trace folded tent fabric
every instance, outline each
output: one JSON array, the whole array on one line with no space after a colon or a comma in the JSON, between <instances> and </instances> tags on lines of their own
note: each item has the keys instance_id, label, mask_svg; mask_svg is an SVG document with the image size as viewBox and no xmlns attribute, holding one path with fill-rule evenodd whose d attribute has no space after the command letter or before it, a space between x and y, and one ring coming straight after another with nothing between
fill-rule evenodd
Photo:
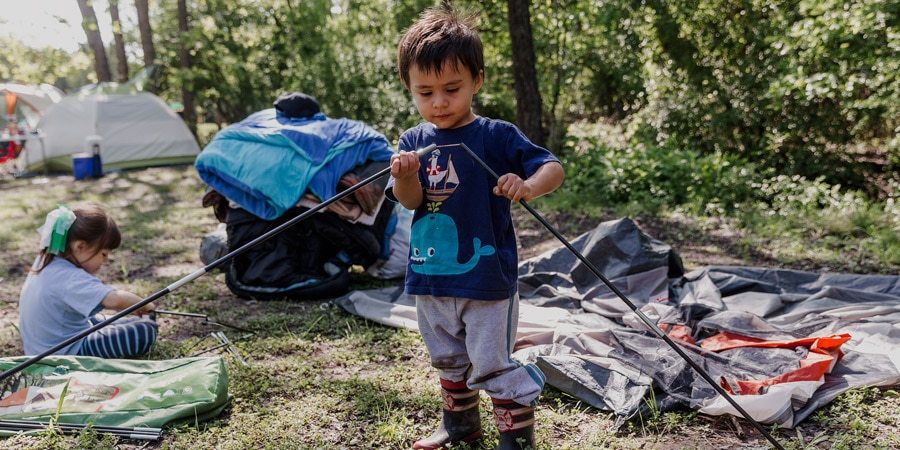
<instances>
[{"instance_id":1,"label":"folded tent fabric","mask_svg":"<svg viewBox=\"0 0 900 450\"><path fill-rule=\"evenodd\" d=\"M684 342L683 349L735 394L734 399L758 421L792 428L843 391L862 386L891 386L900 382L900 276L818 273L755 267L714 266L681 275L680 260L670 247L645 235L628 219L606 222L571 242L595 265L671 337ZM597 285L601 282L578 277L579 263L567 249L560 247L519 264L520 315L514 355L521 362L535 361L547 376L547 383L595 407L629 417L637 413L648 390L653 389L659 410L687 406L706 414L738 414L670 348L646 329L633 313L623 313ZM389 326L416 328L414 300L395 287L380 290L357 291L336 300L346 311Z\"/></svg>"},{"instance_id":2,"label":"folded tent fabric","mask_svg":"<svg viewBox=\"0 0 900 450\"><path fill-rule=\"evenodd\" d=\"M278 218L297 203L305 191L309 191L321 199L334 197L342 174L367 161L388 161L393 152L389 142L384 136L362 122L344 118L332 119L319 112L308 118L290 118L272 108L252 114L242 121L220 131L198 156L195 166L201 179L218 192L258 217L268 220Z\"/></svg>"},{"instance_id":3,"label":"folded tent fabric","mask_svg":"<svg viewBox=\"0 0 900 450\"><path fill-rule=\"evenodd\" d=\"M732 349L746 347L769 348L789 348L806 347L809 351L798 363L799 367L762 380L732 380L741 395L759 394L763 392L765 387L780 383L803 381L817 381L823 376L831 371L841 356L840 346L852 338L846 333L782 341L778 340L770 341L742 336L731 333L723 332L704 339L701 345L703 349L717 352ZM730 386L726 386L726 390L730 390Z\"/></svg>"}]
</instances>

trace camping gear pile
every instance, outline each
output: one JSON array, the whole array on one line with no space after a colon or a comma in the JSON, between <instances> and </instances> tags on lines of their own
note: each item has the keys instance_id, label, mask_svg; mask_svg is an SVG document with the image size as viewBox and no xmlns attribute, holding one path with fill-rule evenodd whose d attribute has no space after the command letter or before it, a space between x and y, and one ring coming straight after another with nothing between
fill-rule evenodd
<instances>
[{"instance_id":1,"label":"camping gear pile","mask_svg":"<svg viewBox=\"0 0 900 450\"><path fill-rule=\"evenodd\" d=\"M225 224L224 236L220 230L205 238L201 255L205 263L243 246L370 176L386 169L393 151L386 138L364 123L346 118L327 118L313 98L300 93L292 93L278 99L273 108L260 111L218 132L197 158L195 165L199 175L210 188L202 203L212 207L218 220ZM406 217L383 197L387 177L381 177L331 205L325 210L235 257L224 267L228 288L240 297L262 299L282 298L305 299L332 297L346 292L349 285L349 269L353 264L374 269L369 273L392 277L401 276L405 270L405 251L397 240L397 223ZM392 257L403 260L403 272L384 266Z\"/></svg>"},{"instance_id":2,"label":"camping gear pile","mask_svg":"<svg viewBox=\"0 0 900 450\"><path fill-rule=\"evenodd\" d=\"M644 234L630 219L605 222L574 240L571 244L666 333L758 422L792 428L845 390L859 387L897 385L900 380L900 276L833 274L749 267L709 267L684 274L679 256L667 245ZM645 408L645 398L653 398L660 412L684 406L711 415L739 413L663 341L658 338L567 248L558 248L519 264L520 317L514 356L521 361L535 361L547 377L548 384L602 410L616 412L624 421ZM401 287L353 292L335 301L349 312L386 325L417 329L414 299L404 294Z\"/></svg>"},{"instance_id":3,"label":"camping gear pile","mask_svg":"<svg viewBox=\"0 0 900 450\"><path fill-rule=\"evenodd\" d=\"M0 164L19 157L28 141L35 138L35 130L40 117L54 104L62 98L62 92L49 84L33 85L27 85L15 83L0 83L0 93L3 97L5 105L5 115L0 116Z\"/></svg>"}]
</instances>

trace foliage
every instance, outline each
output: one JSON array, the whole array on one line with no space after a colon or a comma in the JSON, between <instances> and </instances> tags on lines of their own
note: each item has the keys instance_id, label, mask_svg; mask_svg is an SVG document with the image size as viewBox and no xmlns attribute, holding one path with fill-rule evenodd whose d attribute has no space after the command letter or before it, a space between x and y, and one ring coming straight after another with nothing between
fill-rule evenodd
<instances>
[{"instance_id":1,"label":"foliage","mask_svg":"<svg viewBox=\"0 0 900 450\"><path fill-rule=\"evenodd\" d=\"M900 125L896 101L899 87L897 57L896 8L889 2L876 0L852 3L833 1L732 2L725 0L707 0L693 6L694 2L641 2L643 22L635 28L645 37L641 47L648 104L630 119L633 127L658 143L681 148L695 148L704 152L723 151L742 155L789 174L812 176L824 175L832 182L875 190L866 184L865 167L848 163L855 159L846 146L852 143L881 142L891 137Z\"/></svg>"},{"instance_id":2,"label":"foliage","mask_svg":"<svg viewBox=\"0 0 900 450\"><path fill-rule=\"evenodd\" d=\"M655 215L677 210L693 215L734 218L739 226L774 243L776 257L785 260L824 260L845 259L850 270L888 272L900 267L900 208L894 193L885 200L873 200L860 191L829 183L823 175L812 180L800 175L785 175L733 155L722 152L704 153L643 143L612 123L577 124L570 127L563 160L568 179L551 201L563 210L583 210L586 204L615 208L624 215L647 214ZM888 191L898 193L897 184L889 184ZM747 244L757 248L759 242Z\"/></svg>"},{"instance_id":3,"label":"foliage","mask_svg":"<svg viewBox=\"0 0 900 450\"><path fill-rule=\"evenodd\" d=\"M63 90L72 89L88 83L93 73L92 57L82 49L72 54L59 49L49 48L33 48L14 38L0 36L0 46L3 50L0 54L0 80L32 84L49 83Z\"/></svg>"},{"instance_id":4,"label":"foliage","mask_svg":"<svg viewBox=\"0 0 900 450\"><path fill-rule=\"evenodd\" d=\"M829 253L837 257L851 255L852 269L864 271L874 270L889 273L893 267L900 267L900 211L894 198L881 202L868 200L861 192L840 190L840 186L827 184L822 176L812 181L797 175L791 177L780 175L751 184L760 193L756 203L747 207L740 216L741 224L746 228L752 229L758 233L785 242L777 252L784 259L812 258L817 253ZM801 239L809 239L816 243L812 248L799 243ZM790 252L797 256L789 257Z\"/></svg>"},{"instance_id":5,"label":"foliage","mask_svg":"<svg viewBox=\"0 0 900 450\"><path fill-rule=\"evenodd\" d=\"M543 0L531 2L531 23L548 147L563 156L568 151L567 132L573 122L606 120L622 124L640 154L663 157L661 149L677 149L694 155L714 173L722 169L715 164L748 161L761 171L772 169L787 176L798 175L862 191L870 197L884 199L897 193L888 190L892 180L900 183L900 101L898 7L888 0L865 0L849 3L837 0L699 0ZM282 92L302 90L318 98L326 115L363 120L393 139L420 120L395 72L395 47L400 35L424 8L437 4L438 0L189 0L189 32L178 32L174 2L156 2L151 10L158 58L165 68L159 88L164 98L179 99L183 85L194 93L202 121L224 126L268 106ZM506 0L457 0L456 6L476 13L485 51L486 84L475 100L478 113L514 122L515 104ZM56 49L35 50L5 39L0 78L54 82L70 89L93 78L89 59L82 49L71 57ZM178 48L182 41L189 48L194 67L179 69ZM136 49L138 40L135 30L126 30L125 38ZM717 202L713 193L691 194Z\"/></svg>"},{"instance_id":6,"label":"foliage","mask_svg":"<svg viewBox=\"0 0 900 450\"><path fill-rule=\"evenodd\" d=\"M298 90L316 96L327 116L363 119L391 137L415 122L415 112L398 83L395 72L393 46L402 24L412 20L413 8L391 9L389 1L349 2L318 0L312 2L203 0L192 4L192 29L186 36L174 32L174 7L158 9L156 20L164 24L158 34L163 44L159 57L169 68L177 66L177 40L185 40L191 50L194 67L187 71L170 69L171 76L166 95L175 96L185 83L194 91L207 121L222 123L235 122L258 110L271 107L273 101L281 93Z\"/></svg>"},{"instance_id":7,"label":"foliage","mask_svg":"<svg viewBox=\"0 0 900 450\"><path fill-rule=\"evenodd\" d=\"M753 164L721 152L705 155L695 151L666 148L638 142L627 142L615 126L599 123L594 125L584 124L571 127L564 153L567 179L562 191L564 196L573 199L572 207L586 199L606 205L640 205L642 212L655 213L666 207L683 207L694 213L721 214L733 214L745 203L753 199L756 192L750 182L760 176L761 171Z\"/></svg>"}]
</instances>

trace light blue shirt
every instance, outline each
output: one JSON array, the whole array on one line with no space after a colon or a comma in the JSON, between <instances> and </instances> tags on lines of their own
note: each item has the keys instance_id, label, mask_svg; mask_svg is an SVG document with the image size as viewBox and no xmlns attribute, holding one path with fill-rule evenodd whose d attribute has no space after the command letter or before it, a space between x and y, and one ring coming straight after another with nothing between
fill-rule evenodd
<instances>
[{"instance_id":1,"label":"light blue shirt","mask_svg":"<svg viewBox=\"0 0 900 450\"><path fill-rule=\"evenodd\" d=\"M91 327L89 319L102 309L101 302L113 289L83 269L76 266L64 258L56 256L50 264L37 274L31 273L27 277L20 294L19 311L19 327L26 355L37 355ZM74 355L79 353L83 339L60 350L55 354Z\"/></svg>"}]
</instances>

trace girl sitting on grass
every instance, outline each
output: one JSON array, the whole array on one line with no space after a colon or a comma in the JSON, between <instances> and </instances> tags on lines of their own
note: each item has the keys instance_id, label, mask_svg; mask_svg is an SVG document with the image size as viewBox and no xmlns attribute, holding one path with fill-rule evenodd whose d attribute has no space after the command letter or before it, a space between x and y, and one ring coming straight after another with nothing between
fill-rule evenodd
<instances>
[{"instance_id":1,"label":"girl sitting on grass","mask_svg":"<svg viewBox=\"0 0 900 450\"><path fill-rule=\"evenodd\" d=\"M49 213L43 226L38 230L41 236L41 250L32 267L21 290L19 305L21 335L26 356L39 354L82 332L105 319L99 312L104 308L121 311L139 302L142 298L130 292L115 289L99 280L95 275L108 260L109 252L121 244L121 235L115 222L100 206L89 204L68 209L64 205ZM107 358L127 358L143 355L149 351L157 336L157 324L152 319L140 317L156 309L151 302L135 312L138 317L123 318L59 350L56 354L91 356Z\"/></svg>"}]
</instances>

